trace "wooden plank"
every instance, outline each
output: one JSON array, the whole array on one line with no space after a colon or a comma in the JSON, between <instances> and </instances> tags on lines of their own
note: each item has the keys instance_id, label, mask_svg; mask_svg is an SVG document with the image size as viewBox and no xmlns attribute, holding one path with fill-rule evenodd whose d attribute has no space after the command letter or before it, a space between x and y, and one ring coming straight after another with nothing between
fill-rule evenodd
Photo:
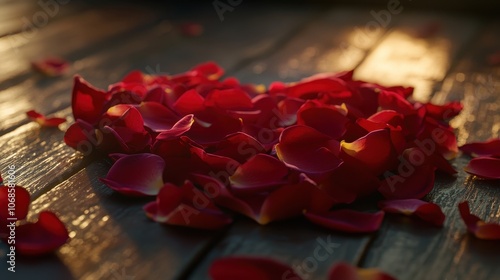
<instances>
[{"instance_id":1,"label":"wooden plank","mask_svg":"<svg viewBox=\"0 0 500 280\"><path fill-rule=\"evenodd\" d=\"M105 176L111 164L101 161L93 163L33 202L31 206L31 217L36 219L36 213L46 209L56 212L67 227L72 240L60 249L55 256L31 261L21 258L17 260L16 271L14 275L5 268L6 256L2 253L0 257L1 266L0 273L2 279L80 279L84 280L103 279L128 279L124 276L130 276L134 279L177 279L194 258L203 251L208 244L221 233L164 226L150 221L143 212L142 207L148 199L127 199L114 192L96 178ZM3 243L0 248L4 251L6 247Z\"/></svg>"},{"instance_id":2,"label":"wooden plank","mask_svg":"<svg viewBox=\"0 0 500 280\"><path fill-rule=\"evenodd\" d=\"M19 75L31 72L30 62L49 56L60 56L71 61L82 57L74 57L73 53L83 48L89 48L105 40L111 40L117 36L158 19L158 15L151 11L146 9L126 7L118 8L114 7L99 7L82 11L69 17L67 17L31 32L25 31L0 38L0 59L4 62L0 66L0 70L3 74L0 81L12 79Z\"/></svg>"},{"instance_id":3,"label":"wooden plank","mask_svg":"<svg viewBox=\"0 0 500 280\"><path fill-rule=\"evenodd\" d=\"M403 10L399 16L400 20L377 47L363 62L355 71L355 78L380 83L386 85L403 85L415 87L414 98L420 101L428 100L431 94L438 85L435 84L443 80L452 63L463 45L470 41L481 25L477 18L472 18L435 13L415 13Z\"/></svg>"},{"instance_id":4,"label":"wooden plank","mask_svg":"<svg viewBox=\"0 0 500 280\"><path fill-rule=\"evenodd\" d=\"M498 264L500 260L500 243L480 240L468 234L458 212L457 204L465 199L470 202L472 212L487 221L500 222L500 192L499 183L495 181L482 181L467 175L463 169L470 159L466 156L461 156L453 162L459 172L456 178L438 177L434 190L428 195L427 199L440 205L447 217L444 227L440 229L431 228L423 224L400 217L390 217L368 251L362 266L372 267L376 266L391 273L401 279L496 279L500 272ZM500 116L498 108L500 97L498 93L500 89L499 75L490 74L498 71L498 67L494 69L485 64L485 59L490 53L484 50L500 50L500 41L496 35L500 25L498 22L487 25L479 40L474 41L473 47L446 78L442 87L433 98L434 102L443 102L451 100L462 100L465 109L452 123L457 130L459 144L472 141L482 141L492 137L499 137L500 123Z\"/></svg>"},{"instance_id":5,"label":"wooden plank","mask_svg":"<svg viewBox=\"0 0 500 280\"><path fill-rule=\"evenodd\" d=\"M374 20L368 9L336 8L326 12L320 17L302 30L287 44L277 52L256 61L236 74L240 79L249 82L267 85L274 81L293 82L317 73L346 71L354 69L365 57L369 50L379 41L394 22L386 28L382 28L378 31L371 31L369 23Z\"/></svg>"}]
</instances>

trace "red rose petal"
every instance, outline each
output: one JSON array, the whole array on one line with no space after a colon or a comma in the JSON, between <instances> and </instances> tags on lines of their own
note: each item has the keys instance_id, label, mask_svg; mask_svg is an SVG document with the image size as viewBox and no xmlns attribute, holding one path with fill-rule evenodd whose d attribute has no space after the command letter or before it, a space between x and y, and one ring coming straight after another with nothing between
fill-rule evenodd
<instances>
[{"instance_id":1,"label":"red rose petal","mask_svg":"<svg viewBox=\"0 0 500 280\"><path fill-rule=\"evenodd\" d=\"M500 158L488 157L478 157L473 159L472 159L464 169L468 173L473 175L485 179L489 179L500 180Z\"/></svg>"},{"instance_id":2,"label":"red rose petal","mask_svg":"<svg viewBox=\"0 0 500 280\"><path fill-rule=\"evenodd\" d=\"M33 110L29 110L31 111L26 112L27 116L32 120L37 122L38 123L42 126L49 127L56 127L61 124L67 121L66 120L65 118L59 118L57 117L47 118L43 115Z\"/></svg>"},{"instance_id":3,"label":"red rose petal","mask_svg":"<svg viewBox=\"0 0 500 280\"><path fill-rule=\"evenodd\" d=\"M19 254L26 255L43 255L54 251L66 243L69 238L68 232L65 226L53 212L44 211L39 214L38 222L34 223L29 223L21 225L16 228L16 249Z\"/></svg>"},{"instance_id":4,"label":"red rose petal","mask_svg":"<svg viewBox=\"0 0 500 280\"><path fill-rule=\"evenodd\" d=\"M297 125L305 125L313 128L335 139L339 138L346 132L346 125L349 121L347 117L347 111L333 106L323 106L316 102L308 101L297 111Z\"/></svg>"},{"instance_id":5,"label":"red rose petal","mask_svg":"<svg viewBox=\"0 0 500 280\"><path fill-rule=\"evenodd\" d=\"M5 181L6 185L4 186L0 186L0 221L7 221L8 218L14 218L17 220L21 220L25 219L28 213L29 206L30 202L30 194L25 188L18 186L13 187L9 187L9 177L7 176ZM14 205L15 211L9 212L9 203ZM1 182L1 176L0 179Z\"/></svg>"},{"instance_id":6,"label":"red rose petal","mask_svg":"<svg viewBox=\"0 0 500 280\"><path fill-rule=\"evenodd\" d=\"M325 213L317 213L307 212L304 214L307 219L313 223L333 230L352 233L367 233L377 231L380 227L384 217L384 212L380 211L375 213L369 213L356 211L348 209L339 209L341 210L336 210Z\"/></svg>"},{"instance_id":7,"label":"red rose petal","mask_svg":"<svg viewBox=\"0 0 500 280\"><path fill-rule=\"evenodd\" d=\"M73 148L82 152L88 152L94 146L98 144L98 141L95 132L94 128L88 123L82 120L78 120L70 126L65 133L64 138L64 142L69 146Z\"/></svg>"},{"instance_id":8,"label":"red rose petal","mask_svg":"<svg viewBox=\"0 0 500 280\"><path fill-rule=\"evenodd\" d=\"M265 152L265 149L261 143L251 136L245 133L241 132L236 132L238 133L231 134L227 136L222 140L207 147L206 151L214 154L231 158L241 163L245 162L252 157L260 153Z\"/></svg>"},{"instance_id":9,"label":"red rose petal","mask_svg":"<svg viewBox=\"0 0 500 280\"><path fill-rule=\"evenodd\" d=\"M500 157L500 138L496 138L483 142L476 142L468 143L458 148L463 152L469 154L475 157L481 156L494 157Z\"/></svg>"},{"instance_id":10,"label":"red rose petal","mask_svg":"<svg viewBox=\"0 0 500 280\"><path fill-rule=\"evenodd\" d=\"M416 199L403 199L401 200L392 200L380 201L378 205L384 212L389 213L399 213L410 216L414 216L419 218L427 222L440 227L444 224L445 216L440 207L436 204Z\"/></svg>"},{"instance_id":11,"label":"red rose petal","mask_svg":"<svg viewBox=\"0 0 500 280\"><path fill-rule=\"evenodd\" d=\"M192 89L187 91L179 97L173 105L173 107L178 113L183 114L190 114L195 113L199 111L203 111L205 108L205 98L198 93L195 89Z\"/></svg>"},{"instance_id":12,"label":"red rose petal","mask_svg":"<svg viewBox=\"0 0 500 280\"><path fill-rule=\"evenodd\" d=\"M467 227L468 231L478 238L488 240L500 240L500 224L496 223L487 223L485 222L475 215L471 214L470 211L469 205L467 201L462 201L458 206L462 220L463 220Z\"/></svg>"},{"instance_id":13,"label":"red rose petal","mask_svg":"<svg viewBox=\"0 0 500 280\"><path fill-rule=\"evenodd\" d=\"M211 265L209 269L209 274L212 280L232 280L236 279L241 280L247 280L266 279L270 280L279 279L288 279L301 280L302 278L298 276L292 268L287 265L275 260L260 257L242 256L232 256L216 259Z\"/></svg>"},{"instance_id":14,"label":"red rose petal","mask_svg":"<svg viewBox=\"0 0 500 280\"><path fill-rule=\"evenodd\" d=\"M240 192L257 192L268 191L286 182L286 177L290 171L282 162L275 158L266 154L258 154L251 158L246 162L238 167L234 173L229 179L231 183L232 190Z\"/></svg>"},{"instance_id":15,"label":"red rose petal","mask_svg":"<svg viewBox=\"0 0 500 280\"><path fill-rule=\"evenodd\" d=\"M194 122L194 116L191 114L185 116L177 122L169 129L165 131L163 131L155 138L158 140L168 140L180 136L189 130Z\"/></svg>"},{"instance_id":16,"label":"red rose petal","mask_svg":"<svg viewBox=\"0 0 500 280\"><path fill-rule=\"evenodd\" d=\"M162 178L165 166L165 161L159 156L152 154L134 154L119 158L114 164L109 171L106 177L99 179L114 190L123 194L139 196L148 195L157 195L164 183Z\"/></svg>"},{"instance_id":17,"label":"red rose petal","mask_svg":"<svg viewBox=\"0 0 500 280\"><path fill-rule=\"evenodd\" d=\"M344 141L341 142L341 149L344 161L349 159L344 156L351 157L360 162L371 170L372 170L374 174L379 174L393 166L396 159L396 153L391 141L391 136L388 129L383 129L379 130L376 130L369 133L365 136L351 143L348 143Z\"/></svg>"},{"instance_id":18,"label":"red rose petal","mask_svg":"<svg viewBox=\"0 0 500 280\"><path fill-rule=\"evenodd\" d=\"M338 262L332 266L328 275L328 280L395 280L397 279L377 269L371 268L358 268L350 264L343 262Z\"/></svg>"},{"instance_id":19,"label":"red rose petal","mask_svg":"<svg viewBox=\"0 0 500 280\"><path fill-rule=\"evenodd\" d=\"M276 151L279 159L285 163L288 167L293 168L305 173L323 173L333 170L339 166L341 161L337 156L339 148L338 142L310 127L297 125L288 128L283 131L280 137L280 142L276 146Z\"/></svg>"},{"instance_id":20,"label":"red rose petal","mask_svg":"<svg viewBox=\"0 0 500 280\"><path fill-rule=\"evenodd\" d=\"M181 119L173 111L159 103L155 102L142 102L137 108L141 115L143 120L143 125L147 127L156 132L165 131L171 129L174 124Z\"/></svg>"},{"instance_id":21,"label":"red rose petal","mask_svg":"<svg viewBox=\"0 0 500 280\"><path fill-rule=\"evenodd\" d=\"M463 106L460 102L454 101L455 102L451 102L444 105L438 105L430 103L428 103L424 104L425 109L426 107L427 115L437 120L445 120L450 119L456 116L460 113L463 108Z\"/></svg>"},{"instance_id":22,"label":"red rose petal","mask_svg":"<svg viewBox=\"0 0 500 280\"><path fill-rule=\"evenodd\" d=\"M91 124L94 124L98 122L103 112L104 106L110 95L101 90L97 89L92 86L79 76L74 76L74 84L72 94L72 110L75 121L76 120L80 119Z\"/></svg>"},{"instance_id":23,"label":"red rose petal","mask_svg":"<svg viewBox=\"0 0 500 280\"><path fill-rule=\"evenodd\" d=\"M69 68L70 64L65 60L61 58L55 57L50 57L52 58L47 58L40 60L32 62L32 65L34 69L47 76L52 77L60 76L67 72Z\"/></svg>"},{"instance_id":24,"label":"red rose petal","mask_svg":"<svg viewBox=\"0 0 500 280\"><path fill-rule=\"evenodd\" d=\"M244 91L240 89L227 89L221 90L215 89L209 93L205 100L205 106L215 106L222 109L230 110L234 110L251 109L253 105L252 101L249 95Z\"/></svg>"},{"instance_id":25,"label":"red rose petal","mask_svg":"<svg viewBox=\"0 0 500 280\"><path fill-rule=\"evenodd\" d=\"M434 186L434 181L435 177L434 170L435 168L426 164L419 166L414 166L410 163L404 167L404 173L397 175L388 176L382 183L379 189L379 192L388 199L420 199L430 192Z\"/></svg>"},{"instance_id":26,"label":"red rose petal","mask_svg":"<svg viewBox=\"0 0 500 280\"><path fill-rule=\"evenodd\" d=\"M173 225L202 229L207 229L211 230L221 228L231 223L232 219L214 206L210 199L202 192L194 187L191 182L187 181L180 187L167 183L160 191L155 202L149 203L143 207L147 216L157 222Z\"/></svg>"}]
</instances>

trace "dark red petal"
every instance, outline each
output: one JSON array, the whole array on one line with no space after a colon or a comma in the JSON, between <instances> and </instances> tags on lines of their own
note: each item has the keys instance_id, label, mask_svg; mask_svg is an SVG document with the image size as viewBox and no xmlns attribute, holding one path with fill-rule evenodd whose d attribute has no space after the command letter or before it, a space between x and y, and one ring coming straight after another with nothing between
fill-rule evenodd
<instances>
[{"instance_id":1,"label":"dark red petal","mask_svg":"<svg viewBox=\"0 0 500 280\"><path fill-rule=\"evenodd\" d=\"M69 238L68 232L65 226L54 213L46 211L41 211L37 223L29 223L21 225L16 228L16 249L19 254L26 255L43 255L54 251L66 243Z\"/></svg>"},{"instance_id":2,"label":"dark red petal","mask_svg":"<svg viewBox=\"0 0 500 280\"><path fill-rule=\"evenodd\" d=\"M395 280L397 279L387 274L386 273L374 268L358 268L350 264L343 262L338 262L332 266L328 275L328 280Z\"/></svg>"},{"instance_id":3,"label":"dark red petal","mask_svg":"<svg viewBox=\"0 0 500 280\"><path fill-rule=\"evenodd\" d=\"M164 183L162 178L165 166L164 160L159 156L152 154L133 154L118 159L111 168L105 178L101 178L102 183L103 182L111 188L123 194L140 196L143 195L157 195Z\"/></svg>"},{"instance_id":4,"label":"dark red petal","mask_svg":"<svg viewBox=\"0 0 500 280\"><path fill-rule=\"evenodd\" d=\"M353 158L372 170L375 175L380 174L386 170L390 169L393 165L396 159L396 152L391 142L392 141L389 129L379 129L381 130L376 130L369 133L365 136L351 143L341 142L341 153L343 160L348 160L348 157Z\"/></svg>"},{"instance_id":5,"label":"dark red petal","mask_svg":"<svg viewBox=\"0 0 500 280\"><path fill-rule=\"evenodd\" d=\"M472 159L464 169L468 173L481 178L486 179L491 179L500 180L500 158L486 157L478 157L473 159Z\"/></svg>"},{"instance_id":6,"label":"dark red petal","mask_svg":"<svg viewBox=\"0 0 500 280\"><path fill-rule=\"evenodd\" d=\"M64 141L66 144L74 149L84 152L86 152L94 146L98 144L94 129L91 125L82 120L78 120L70 126L66 131L64 137Z\"/></svg>"},{"instance_id":7,"label":"dark red petal","mask_svg":"<svg viewBox=\"0 0 500 280\"><path fill-rule=\"evenodd\" d=\"M478 239L493 240L500 240L500 224L496 223L487 223L482 220L478 217L470 213L470 209L467 201L462 201L458 206L462 219L466 225L469 232L475 235Z\"/></svg>"},{"instance_id":8,"label":"dark red petal","mask_svg":"<svg viewBox=\"0 0 500 280\"><path fill-rule=\"evenodd\" d=\"M454 101L455 102L451 102L444 105L438 105L430 103L428 103L424 104L425 109L426 107L427 115L437 120L445 120L450 119L456 116L460 113L463 108L463 106L460 102Z\"/></svg>"},{"instance_id":9,"label":"dark red petal","mask_svg":"<svg viewBox=\"0 0 500 280\"><path fill-rule=\"evenodd\" d=\"M282 162L275 158L266 154L258 154L251 158L246 162L238 167L232 176L229 177L231 184L232 190L240 192L257 192L268 191L286 182L286 177L288 174L289 170Z\"/></svg>"},{"instance_id":10,"label":"dark red petal","mask_svg":"<svg viewBox=\"0 0 500 280\"><path fill-rule=\"evenodd\" d=\"M293 85L286 89L286 93L288 97L306 99L312 99L317 98L320 93L342 92L346 90L345 82L340 79L332 77L333 78L324 78L310 77L298 83Z\"/></svg>"},{"instance_id":11,"label":"dark red petal","mask_svg":"<svg viewBox=\"0 0 500 280\"><path fill-rule=\"evenodd\" d=\"M47 58L40 60L32 62L32 65L34 69L47 76L53 77L60 76L66 73L69 68L70 64L65 60L61 58L55 57L51 57L53 58Z\"/></svg>"},{"instance_id":12,"label":"dark red petal","mask_svg":"<svg viewBox=\"0 0 500 280\"><path fill-rule=\"evenodd\" d=\"M104 105L110 96L105 92L101 90L97 89L92 86L79 76L75 76L72 94L72 109L73 115L75 120L81 119L91 124L97 123L103 113Z\"/></svg>"},{"instance_id":13,"label":"dark red petal","mask_svg":"<svg viewBox=\"0 0 500 280\"><path fill-rule=\"evenodd\" d=\"M400 200L392 200L380 201L378 205L384 212L389 213L399 213L404 214L410 216L415 216L425 221L437 226L442 226L445 220L445 216L440 207L436 204L416 199L404 199Z\"/></svg>"},{"instance_id":14,"label":"dark red petal","mask_svg":"<svg viewBox=\"0 0 500 280\"><path fill-rule=\"evenodd\" d=\"M249 95L244 91L240 89L233 89L226 89L220 90L216 89L210 92L206 98L205 103L206 106L216 106L222 109L233 110L252 109L253 105L252 101Z\"/></svg>"},{"instance_id":15,"label":"dark red petal","mask_svg":"<svg viewBox=\"0 0 500 280\"><path fill-rule=\"evenodd\" d=\"M213 62L207 62L198 65L191 69L191 73L192 72L196 75L204 76L205 77L209 80L213 80L211 81L217 80L224 75L224 71L220 66Z\"/></svg>"},{"instance_id":16,"label":"dark red petal","mask_svg":"<svg viewBox=\"0 0 500 280\"><path fill-rule=\"evenodd\" d=\"M469 154L475 157L480 156L500 157L500 138L495 138L484 142L474 142L466 144L458 148L463 152Z\"/></svg>"},{"instance_id":17,"label":"dark red petal","mask_svg":"<svg viewBox=\"0 0 500 280\"><path fill-rule=\"evenodd\" d=\"M37 122L38 123L42 126L51 127L56 127L60 124L66 122L66 118L59 118L57 117L47 118L43 115L33 110L31 110L26 113L28 117L32 120Z\"/></svg>"},{"instance_id":18,"label":"dark red petal","mask_svg":"<svg viewBox=\"0 0 500 280\"><path fill-rule=\"evenodd\" d=\"M194 116L191 114L185 116L173 125L171 129L164 131L163 131L155 138L158 140L167 140L175 138L180 136L189 130L194 122Z\"/></svg>"},{"instance_id":19,"label":"dark red petal","mask_svg":"<svg viewBox=\"0 0 500 280\"><path fill-rule=\"evenodd\" d=\"M383 182L379 189L379 192L388 199L411 199L409 198L419 199L423 197L433 189L435 176L434 171L435 168L429 165L425 164L418 166L413 166L410 162L400 164L400 168L402 172L398 175L392 175L387 177Z\"/></svg>"},{"instance_id":20,"label":"dark red petal","mask_svg":"<svg viewBox=\"0 0 500 280\"><path fill-rule=\"evenodd\" d=\"M232 117L222 111L210 108L202 112L195 114L195 121L188 132L185 134L199 144L211 144L220 141L230 134L238 132L241 132L242 126L241 120Z\"/></svg>"},{"instance_id":21,"label":"dark red petal","mask_svg":"<svg viewBox=\"0 0 500 280\"><path fill-rule=\"evenodd\" d=\"M392 91L382 90L379 94L379 103L380 107L384 110L392 110L405 115L411 114L415 112L413 105L401 95L397 93Z\"/></svg>"},{"instance_id":22,"label":"dark red petal","mask_svg":"<svg viewBox=\"0 0 500 280\"><path fill-rule=\"evenodd\" d=\"M209 269L209 274L212 280L255 280L260 279L264 280L285 279L301 280L302 278L298 276L292 268L285 264L268 258L245 256L230 256L232 257L219 258L212 263Z\"/></svg>"},{"instance_id":23,"label":"dark red petal","mask_svg":"<svg viewBox=\"0 0 500 280\"><path fill-rule=\"evenodd\" d=\"M380 227L384 217L384 212L380 211L375 213L370 213L362 212L346 209L340 209L321 214L308 212L304 214L308 220L316 224L333 230L354 233L367 233L377 231Z\"/></svg>"},{"instance_id":24,"label":"dark red petal","mask_svg":"<svg viewBox=\"0 0 500 280\"><path fill-rule=\"evenodd\" d=\"M228 135L222 140L207 147L206 151L214 154L231 158L239 162L239 163L243 163L252 157L260 153L266 152L264 148L261 143L251 136L242 132L238 132L233 134Z\"/></svg>"},{"instance_id":25,"label":"dark red petal","mask_svg":"<svg viewBox=\"0 0 500 280\"><path fill-rule=\"evenodd\" d=\"M165 131L171 129L174 124L179 120L179 116L168 108L159 103L155 102L142 102L137 108L141 115L143 120L143 125L147 127L156 132Z\"/></svg>"},{"instance_id":26,"label":"dark red petal","mask_svg":"<svg viewBox=\"0 0 500 280\"><path fill-rule=\"evenodd\" d=\"M8 221L8 218L14 218L17 220L22 220L26 218L28 212L30 201L30 194L25 188L18 186L11 187L11 183L9 183L11 180L9 174L5 178L5 186L0 186L0 221ZM9 208L15 209L9 212Z\"/></svg>"},{"instance_id":27,"label":"dark red petal","mask_svg":"<svg viewBox=\"0 0 500 280\"><path fill-rule=\"evenodd\" d=\"M286 219L300 216L304 211L323 212L327 211L334 205L335 200L316 186L315 182L310 179L305 175L301 173L299 182L285 185L270 193L262 204L257 222L263 225L273 221Z\"/></svg>"},{"instance_id":28,"label":"dark red petal","mask_svg":"<svg viewBox=\"0 0 500 280\"><path fill-rule=\"evenodd\" d=\"M276 151L279 158L282 161L289 167L296 169L305 173L322 173L330 171L336 168L340 165L341 161L337 156L339 148L339 143L335 140L310 127L297 125L288 128L283 131L280 137L280 143L276 145Z\"/></svg>"},{"instance_id":29,"label":"dark red petal","mask_svg":"<svg viewBox=\"0 0 500 280\"><path fill-rule=\"evenodd\" d=\"M199 111L203 111L205 107L204 104L206 99L198 93L195 89L192 89L187 91L177 99L173 106L174 110L181 114L190 114L195 113Z\"/></svg>"},{"instance_id":30,"label":"dark red petal","mask_svg":"<svg viewBox=\"0 0 500 280\"><path fill-rule=\"evenodd\" d=\"M217 208L213 204L207 196L202 192L194 187L191 182L186 181L181 188L171 184L166 184L160 191L155 202L152 202L144 206L146 215L157 222L173 225L202 229L217 229L225 226L231 223L232 219Z\"/></svg>"},{"instance_id":31,"label":"dark red petal","mask_svg":"<svg viewBox=\"0 0 500 280\"><path fill-rule=\"evenodd\" d=\"M322 105L312 101L308 101L297 111L297 124L309 126L335 139L339 138L346 132L346 125L349 121L347 117L347 110L333 106L322 106Z\"/></svg>"}]
</instances>

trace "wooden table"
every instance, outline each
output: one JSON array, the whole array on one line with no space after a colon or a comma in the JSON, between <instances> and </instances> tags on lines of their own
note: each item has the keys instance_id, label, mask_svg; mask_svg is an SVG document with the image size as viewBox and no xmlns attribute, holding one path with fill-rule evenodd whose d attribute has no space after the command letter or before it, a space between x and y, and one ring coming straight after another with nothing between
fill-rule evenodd
<instances>
[{"instance_id":1,"label":"wooden table","mask_svg":"<svg viewBox=\"0 0 500 280\"><path fill-rule=\"evenodd\" d=\"M463 100L464 111L452 123L457 132L459 144L500 136L500 67L487 64L487 57L500 49L500 21L482 16L412 11L410 3L402 3L402 12L391 15L386 27L371 28L375 19L370 8L331 6L305 6L286 4L257 4L245 1L219 17L211 2L196 4L145 5L116 3L91 5L76 1L45 10L35 1L5 0L0 10L0 169L5 173L9 164L17 165L17 181L32 193L31 214L46 208L57 212L70 231L71 240L53 255L39 259L18 258L16 274L6 271L6 245L0 245L0 279L207 279L207 270L211 262L218 257L236 254L270 256L291 265L299 265L314 252L317 238L329 238L339 245L326 261L320 263L307 279L323 279L332 263L343 260L361 267L377 267L401 279L500 279L500 243L479 240L467 234L457 210L458 201L469 200L473 212L487 220L500 222L500 184L471 178L462 170L469 158L461 156L452 162L459 172L456 178L438 175L435 188L427 199L440 205L447 216L443 229L430 228L414 220L398 216L388 216L378 233L358 235L342 234L317 227L301 220L273 223L267 226L260 226L246 218L240 218L226 230L209 232L160 225L147 219L141 208L147 200L127 199L106 187L97 179L106 175L111 163L104 159L86 158L65 145L62 139L67 125L54 129L45 129L27 119L24 113L33 108L43 113L71 117L70 103L73 74L78 73L101 89L117 81L133 68L149 73L178 73L207 60L215 61L244 82L268 84L274 80L294 81L318 72L347 70L357 67L355 78L391 85L410 85L416 87L416 100L442 103L453 100ZM31 70L30 61L48 55L62 56L73 63L69 74L58 78L47 78ZM205 27L200 37L183 37L176 27L184 21L197 21Z\"/></svg>"}]
</instances>

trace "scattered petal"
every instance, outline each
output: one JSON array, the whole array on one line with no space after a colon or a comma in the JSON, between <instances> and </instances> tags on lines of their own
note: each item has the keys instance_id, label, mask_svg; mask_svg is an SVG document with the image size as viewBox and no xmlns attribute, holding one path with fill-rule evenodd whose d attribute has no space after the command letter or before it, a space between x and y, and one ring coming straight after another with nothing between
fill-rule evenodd
<instances>
[{"instance_id":1,"label":"scattered petal","mask_svg":"<svg viewBox=\"0 0 500 280\"><path fill-rule=\"evenodd\" d=\"M338 262L332 266L328 275L328 280L395 280L397 279L388 274L377 269L373 268L358 268L350 264L343 262Z\"/></svg>"},{"instance_id":2,"label":"scattered petal","mask_svg":"<svg viewBox=\"0 0 500 280\"><path fill-rule=\"evenodd\" d=\"M188 23L180 24L179 29L181 33L181 34L187 37L195 37L199 36L203 33L203 29L204 29L202 25L198 23L190 22Z\"/></svg>"},{"instance_id":3,"label":"scattered petal","mask_svg":"<svg viewBox=\"0 0 500 280\"><path fill-rule=\"evenodd\" d=\"M484 156L489 157L500 157L500 138L496 138L483 142L476 142L468 143L458 148L465 153L471 155L475 157L480 157Z\"/></svg>"},{"instance_id":4,"label":"scattered petal","mask_svg":"<svg viewBox=\"0 0 500 280\"><path fill-rule=\"evenodd\" d=\"M380 211L375 213L369 213L346 209L341 209L323 213L317 213L307 212L304 214L307 219L313 223L337 231L355 233L368 233L377 231L380 227L384 217L384 212Z\"/></svg>"},{"instance_id":5,"label":"scattered petal","mask_svg":"<svg viewBox=\"0 0 500 280\"><path fill-rule=\"evenodd\" d=\"M67 121L66 120L65 118L59 118L57 117L47 118L43 115L33 110L31 110L26 113L29 118L33 121L35 121L41 125L41 126L50 127L56 127L61 124Z\"/></svg>"},{"instance_id":6,"label":"scattered petal","mask_svg":"<svg viewBox=\"0 0 500 280\"><path fill-rule=\"evenodd\" d=\"M69 68L70 64L65 60L61 58L55 57L49 57L51 58L47 58L40 60L32 62L32 65L34 69L47 76L52 77L60 76L66 73Z\"/></svg>"},{"instance_id":7,"label":"scattered petal","mask_svg":"<svg viewBox=\"0 0 500 280\"><path fill-rule=\"evenodd\" d=\"M378 205L384 212L389 213L399 213L410 216L414 216L422 220L439 227L443 226L445 216L440 207L436 204L416 199L403 199L399 200L390 200L380 201Z\"/></svg>"},{"instance_id":8,"label":"scattered petal","mask_svg":"<svg viewBox=\"0 0 500 280\"><path fill-rule=\"evenodd\" d=\"M212 280L232 280L237 279L241 280L272 279L288 279L301 280L302 278L289 266L275 260L261 257L245 256L231 256L229 257L219 258L212 263L209 269L209 274Z\"/></svg>"},{"instance_id":9,"label":"scattered petal","mask_svg":"<svg viewBox=\"0 0 500 280\"><path fill-rule=\"evenodd\" d=\"M499 180L500 178L500 158L488 157L478 157L472 159L464 169L468 173L473 175L484 179L488 179Z\"/></svg>"},{"instance_id":10,"label":"scattered petal","mask_svg":"<svg viewBox=\"0 0 500 280\"><path fill-rule=\"evenodd\" d=\"M462 201L458 206L462 220L463 220L467 227L468 231L478 238L488 240L500 240L500 224L496 223L487 223L485 222L475 215L471 214L470 211L469 205L467 201Z\"/></svg>"}]
</instances>

